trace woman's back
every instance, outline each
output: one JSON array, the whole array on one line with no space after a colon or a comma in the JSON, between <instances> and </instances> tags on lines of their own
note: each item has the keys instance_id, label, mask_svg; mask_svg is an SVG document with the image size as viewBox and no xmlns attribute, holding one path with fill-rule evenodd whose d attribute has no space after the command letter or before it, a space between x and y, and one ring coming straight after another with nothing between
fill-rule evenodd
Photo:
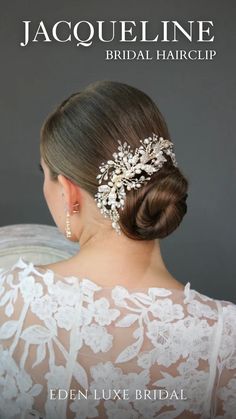
<instances>
[{"instance_id":1,"label":"woman's back","mask_svg":"<svg viewBox=\"0 0 236 419\"><path fill-rule=\"evenodd\" d=\"M44 417L48 419L72 417L81 418L99 417L104 418L208 418L213 417L236 418L236 306L229 302L215 300L190 289L189 282L183 290L153 287L144 289L128 289L122 286L100 287L89 278L65 277L55 274L52 270L38 268L20 258L11 270L2 272L0 278L0 341L1 345L0 368L0 418Z\"/></svg>"}]
</instances>

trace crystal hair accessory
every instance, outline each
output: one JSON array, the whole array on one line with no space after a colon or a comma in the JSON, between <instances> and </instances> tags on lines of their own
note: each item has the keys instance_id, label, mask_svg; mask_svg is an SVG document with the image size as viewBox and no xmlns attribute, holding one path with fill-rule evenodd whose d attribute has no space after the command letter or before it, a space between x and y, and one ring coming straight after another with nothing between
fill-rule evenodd
<instances>
[{"instance_id":1,"label":"crystal hair accessory","mask_svg":"<svg viewBox=\"0 0 236 419\"><path fill-rule=\"evenodd\" d=\"M105 218L109 217L112 221L112 226L118 234L122 233L118 222L120 217L118 210L123 210L126 196L126 190L137 189L141 187L143 183L150 180L150 175L159 170L167 160L163 153L171 157L174 166L177 166L175 155L173 151L173 143L170 141L153 133L153 136L140 140L141 146L137 148L133 152L127 142L122 143L118 140L119 145L117 152L113 153L114 160L109 160L103 163L99 166L100 172L96 178L99 184L98 191L95 195L95 199L98 207ZM104 180L108 182L101 185ZM141 174L141 176L136 176Z\"/></svg>"}]
</instances>

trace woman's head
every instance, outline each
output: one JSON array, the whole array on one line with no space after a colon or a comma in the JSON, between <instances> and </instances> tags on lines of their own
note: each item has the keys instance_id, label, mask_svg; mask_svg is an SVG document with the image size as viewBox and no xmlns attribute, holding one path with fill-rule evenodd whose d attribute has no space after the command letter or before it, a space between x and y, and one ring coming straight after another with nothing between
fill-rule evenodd
<instances>
[{"instance_id":1,"label":"woman's head","mask_svg":"<svg viewBox=\"0 0 236 419\"><path fill-rule=\"evenodd\" d=\"M118 140L128 143L132 150L140 146L140 140L152 136L153 133L170 140L168 129L163 117L155 104L146 94L135 88L121 83L109 81L101 81L90 85L83 91L72 95L61 104L47 119L42 128L40 149L45 168L45 175L44 194L53 217L60 229L64 229L65 216L61 194L63 189L67 207L72 214L73 202L78 202L83 213L83 220L92 223L98 221L107 225L110 220L105 220L96 204L94 197L98 189L98 180L96 179L101 163L112 158L113 153L117 151ZM120 218L119 222L121 229L125 235L134 240L149 240L165 237L177 228L187 210L186 202L188 182L179 169L174 166L170 157L166 156L167 160L159 171L151 175L151 179L138 190L127 191L124 210L119 211ZM75 230L81 231L82 214L75 214L73 225Z\"/></svg>"}]
</instances>

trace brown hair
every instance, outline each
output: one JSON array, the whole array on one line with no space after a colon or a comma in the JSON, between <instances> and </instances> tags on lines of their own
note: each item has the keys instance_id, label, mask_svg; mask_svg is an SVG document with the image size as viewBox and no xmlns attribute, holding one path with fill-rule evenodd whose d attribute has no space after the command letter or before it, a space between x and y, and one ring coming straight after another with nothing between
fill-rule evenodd
<instances>
[{"instance_id":1,"label":"brown hair","mask_svg":"<svg viewBox=\"0 0 236 419\"><path fill-rule=\"evenodd\" d=\"M40 149L41 154L50 171L51 178L56 181L58 174L62 174L94 196L98 187L97 175L102 162L111 159L112 154L117 151L117 139L128 143L133 150L140 145L140 140L150 136L154 133L165 138L170 139L167 126L162 115L153 101L143 92L126 84L110 81L99 81L88 86L85 90L74 94L64 101L57 108L47 119L42 127ZM159 171L151 175L151 179L138 190L127 191L124 210L119 210L120 218L119 223L122 231L130 238L137 240L150 240L167 236L179 225L187 210L186 198L187 198L188 181L179 168L174 166L170 157L166 155L167 160Z\"/></svg>"}]
</instances>

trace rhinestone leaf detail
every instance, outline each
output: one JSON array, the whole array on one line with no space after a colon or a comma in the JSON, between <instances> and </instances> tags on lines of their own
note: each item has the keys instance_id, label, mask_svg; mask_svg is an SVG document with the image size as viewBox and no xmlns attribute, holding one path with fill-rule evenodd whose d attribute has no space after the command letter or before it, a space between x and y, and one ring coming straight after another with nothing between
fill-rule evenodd
<instances>
[{"instance_id":1,"label":"rhinestone leaf detail","mask_svg":"<svg viewBox=\"0 0 236 419\"><path fill-rule=\"evenodd\" d=\"M127 142L122 143L118 140L119 145L117 151L113 155L114 159L104 162L99 166L100 172L96 177L98 180L98 190L95 196L95 200L99 209L105 218L110 218L112 222L112 226L118 234L122 234L119 224L119 209L123 210L125 205L126 193L132 189L138 189L151 178L151 175L159 170L167 160L165 155L170 155L174 166L178 166L173 148L173 143L170 141L153 133L153 136L140 141L141 145L133 151Z\"/></svg>"}]
</instances>

